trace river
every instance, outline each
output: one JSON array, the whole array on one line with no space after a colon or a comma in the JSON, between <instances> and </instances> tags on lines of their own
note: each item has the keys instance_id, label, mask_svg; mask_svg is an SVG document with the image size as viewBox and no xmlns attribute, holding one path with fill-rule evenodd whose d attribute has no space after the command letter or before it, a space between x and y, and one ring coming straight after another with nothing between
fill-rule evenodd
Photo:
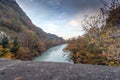
<instances>
[{"instance_id":1,"label":"river","mask_svg":"<svg viewBox=\"0 0 120 80\"><path fill-rule=\"evenodd\" d=\"M63 49L68 45L66 44L61 44L63 45L56 46L49 49L43 53L41 54L43 55L41 55L33 60L33 61L37 61L50 62L59 62L70 63L72 63L68 61L68 55L69 53L63 51Z\"/></svg>"}]
</instances>

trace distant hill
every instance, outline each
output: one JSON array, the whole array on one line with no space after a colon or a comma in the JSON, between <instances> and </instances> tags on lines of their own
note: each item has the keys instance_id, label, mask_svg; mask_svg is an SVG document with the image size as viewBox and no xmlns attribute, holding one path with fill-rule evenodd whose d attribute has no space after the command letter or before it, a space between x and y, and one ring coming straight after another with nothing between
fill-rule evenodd
<instances>
[{"instance_id":1,"label":"distant hill","mask_svg":"<svg viewBox=\"0 0 120 80\"><path fill-rule=\"evenodd\" d=\"M20 45L23 47L31 49L34 49L36 45L38 45L37 41L41 45L36 47L41 47L41 49L44 48L44 50L49 48L56 45L61 44L65 42L63 38L56 35L44 32L42 29L34 25L29 18L19 6L16 2L15 0L0 0L0 31L5 32L10 38L11 39L15 38L13 37L18 37L19 41L20 41ZM27 40L27 41L29 45L28 47L27 43L24 41ZM44 51L39 49L39 52L41 52Z\"/></svg>"}]
</instances>

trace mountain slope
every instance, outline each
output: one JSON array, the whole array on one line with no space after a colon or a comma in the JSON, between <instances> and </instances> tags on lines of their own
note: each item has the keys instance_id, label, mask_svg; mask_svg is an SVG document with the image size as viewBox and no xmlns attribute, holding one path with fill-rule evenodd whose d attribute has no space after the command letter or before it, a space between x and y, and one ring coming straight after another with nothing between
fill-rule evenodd
<instances>
[{"instance_id":1,"label":"mountain slope","mask_svg":"<svg viewBox=\"0 0 120 80\"><path fill-rule=\"evenodd\" d=\"M48 33L44 32L41 28L39 28L33 24L29 18L19 6L16 2L15 0L0 0L0 31L5 32L10 38L11 39L15 38L13 37L18 37L19 41L20 41L20 45L25 48L34 49L36 50L37 47L38 52L40 52L44 51L44 50L56 45L64 43L64 39L55 35ZM41 45L38 45L39 44Z\"/></svg>"}]
</instances>

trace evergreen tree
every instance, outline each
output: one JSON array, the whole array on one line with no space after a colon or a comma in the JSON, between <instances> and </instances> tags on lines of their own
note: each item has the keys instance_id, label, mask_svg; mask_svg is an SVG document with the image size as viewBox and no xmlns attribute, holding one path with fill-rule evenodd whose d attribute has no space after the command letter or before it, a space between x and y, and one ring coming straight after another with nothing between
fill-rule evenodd
<instances>
[{"instance_id":1,"label":"evergreen tree","mask_svg":"<svg viewBox=\"0 0 120 80\"><path fill-rule=\"evenodd\" d=\"M18 37L14 38L13 47L11 48L11 52L16 53L20 46L19 45L18 38L16 38Z\"/></svg>"},{"instance_id":2,"label":"evergreen tree","mask_svg":"<svg viewBox=\"0 0 120 80\"><path fill-rule=\"evenodd\" d=\"M7 48L8 46L8 38L5 36L4 36L1 43L3 47L3 48Z\"/></svg>"}]
</instances>

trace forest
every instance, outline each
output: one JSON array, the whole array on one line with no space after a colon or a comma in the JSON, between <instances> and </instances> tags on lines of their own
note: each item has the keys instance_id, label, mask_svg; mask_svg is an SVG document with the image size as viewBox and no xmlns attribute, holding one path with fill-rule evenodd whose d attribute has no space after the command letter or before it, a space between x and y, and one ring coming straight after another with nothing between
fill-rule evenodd
<instances>
[{"instance_id":1,"label":"forest","mask_svg":"<svg viewBox=\"0 0 120 80\"><path fill-rule=\"evenodd\" d=\"M6 58L6 57L8 58L24 60L30 60L35 57L39 55L46 50L51 47L57 45L64 43L65 43L65 40L61 37L59 37L56 35L44 32L43 30L32 23L32 22L26 14L19 6L15 0L0 0L0 50L0 58L2 57Z\"/></svg>"},{"instance_id":2,"label":"forest","mask_svg":"<svg viewBox=\"0 0 120 80\"><path fill-rule=\"evenodd\" d=\"M100 7L99 15L91 16L85 16L85 18L82 22L82 28L84 29L85 33L83 36L79 36L78 38L72 38L67 41L68 42L68 46L65 49L66 52L70 51L69 59L73 61L76 64L80 63L87 64L104 65L110 65L108 66L116 65L120 65L120 13L120 5L118 0L111 0L111 2L110 3L106 3L102 0L101 1L105 7L101 8Z\"/></svg>"}]
</instances>

